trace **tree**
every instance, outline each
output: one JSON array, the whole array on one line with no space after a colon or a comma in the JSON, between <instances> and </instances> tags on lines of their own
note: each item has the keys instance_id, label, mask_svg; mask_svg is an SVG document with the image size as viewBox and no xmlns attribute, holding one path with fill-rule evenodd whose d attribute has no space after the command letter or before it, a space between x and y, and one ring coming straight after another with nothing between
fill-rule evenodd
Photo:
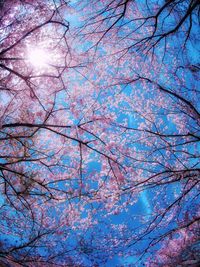
<instances>
[{"instance_id":1,"label":"tree","mask_svg":"<svg viewBox=\"0 0 200 267\"><path fill-rule=\"evenodd\" d=\"M199 66L199 62L192 58L191 53L195 53L195 46L198 41L196 37L198 21L197 16L200 4L196 1L169 1L148 1L141 3L137 1L95 1L96 12L91 14L79 32L88 40L93 40L90 49L95 48L95 54L99 50L103 49L105 57L114 59L106 62L109 70L112 69L112 79L114 83L110 83L114 91L118 85L120 87L118 93L127 92L128 96L124 97L118 108L123 105L126 114L130 114L134 119L131 126L127 123L120 125L115 122L116 126L123 128L126 134L125 141L132 139L129 144L129 153L123 153L129 160L134 170L140 170L140 175L135 175L131 180L136 183L127 188L136 191L146 188L152 196L152 187L159 196L154 199L155 213L145 221L145 225L140 233L132 235L134 244L148 237L149 245L142 251L146 253L156 244L160 243L172 233L179 231L180 225L190 225L199 220L197 207L194 203L198 203L199 166L196 160L199 156L197 152L199 140L199 92L197 88ZM179 191L173 196L170 192L176 191L178 187ZM189 221L185 219L185 210L187 210L187 217ZM143 59L145 53L146 65ZM89 9L86 4L85 11ZM194 209L187 208L191 205ZM136 145L134 149L133 141Z\"/></svg>"},{"instance_id":2,"label":"tree","mask_svg":"<svg viewBox=\"0 0 200 267\"><path fill-rule=\"evenodd\" d=\"M146 264L160 264L160 255L167 254L165 266L172 254L174 258L172 263L191 260L198 264L198 252L193 258L184 254L195 247L199 248L197 230L199 222L199 156L198 152L199 140L199 101L198 81L199 63L191 58L191 42L196 43L197 17L199 6L198 1L147 1L143 3L136 1L94 1L96 14L88 15L89 7L87 1L67 3L63 1L39 1L4 1L1 8L2 18L0 23L2 33L0 58L1 78L1 131L0 135L1 153L0 167L2 203L0 211L4 227L1 232L2 240L0 255L2 264L29 266L101 266L117 255L124 261L124 257L137 257L137 265L146 260ZM70 26L70 16L76 16L77 20L85 19L84 23L80 22L77 30ZM163 248L172 243L181 244L175 258L173 252ZM153 257L153 261L148 260L149 254L155 254L156 250L158 255ZM143 204L146 193L151 200ZM181 36L185 30L187 35ZM183 44L180 51L179 43ZM183 54L183 47L187 53ZM9 234L10 238L3 238Z\"/></svg>"},{"instance_id":3,"label":"tree","mask_svg":"<svg viewBox=\"0 0 200 267\"><path fill-rule=\"evenodd\" d=\"M105 1L91 1L95 7L95 12L91 12L87 1L83 2L83 7L86 11L87 14L84 25L81 31L84 34L91 33L96 36L95 46L100 44L106 36L115 34L119 37L118 42L122 42L125 40L126 45L122 48L127 52L134 52L139 50L152 56L157 48L164 53L169 52L174 44L176 49L184 51L186 48L188 42L198 40L194 34L196 25L198 25L199 3L197 0L193 1L154 1L148 0L144 2L127 0L120 0L112 1L109 0ZM181 42L177 43L178 38Z\"/></svg>"},{"instance_id":4,"label":"tree","mask_svg":"<svg viewBox=\"0 0 200 267\"><path fill-rule=\"evenodd\" d=\"M156 258L149 260L149 266L186 266L199 266L199 217L194 221L186 225L179 225L179 229L176 233L171 233L171 235L168 239L163 245L165 245L158 252Z\"/></svg>"}]
</instances>

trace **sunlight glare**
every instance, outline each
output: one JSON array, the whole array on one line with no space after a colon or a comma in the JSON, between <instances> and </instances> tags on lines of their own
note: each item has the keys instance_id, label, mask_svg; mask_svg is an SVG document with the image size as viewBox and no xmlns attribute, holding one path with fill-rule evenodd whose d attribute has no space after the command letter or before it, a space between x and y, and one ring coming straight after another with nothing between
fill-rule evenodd
<instances>
[{"instance_id":1,"label":"sunlight glare","mask_svg":"<svg viewBox=\"0 0 200 267\"><path fill-rule=\"evenodd\" d=\"M49 56L45 50L38 48L32 48L28 53L28 58L31 64L36 68L45 68L43 67L47 66L49 59L48 61L49 57Z\"/></svg>"}]
</instances>

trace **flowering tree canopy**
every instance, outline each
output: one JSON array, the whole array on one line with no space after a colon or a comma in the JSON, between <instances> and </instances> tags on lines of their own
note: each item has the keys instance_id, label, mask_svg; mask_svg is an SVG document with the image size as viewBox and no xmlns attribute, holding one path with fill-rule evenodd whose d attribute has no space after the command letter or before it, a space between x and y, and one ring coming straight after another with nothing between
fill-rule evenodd
<instances>
[{"instance_id":1,"label":"flowering tree canopy","mask_svg":"<svg viewBox=\"0 0 200 267\"><path fill-rule=\"evenodd\" d=\"M0 43L0 217L1 221L0 236L0 266L75 266L198 266L200 262L200 237L199 182L200 100L198 87L200 66L198 59L198 42L200 5L198 0L174 1L133 1L129 0L79 1L6 0L0 2Z\"/></svg>"}]
</instances>

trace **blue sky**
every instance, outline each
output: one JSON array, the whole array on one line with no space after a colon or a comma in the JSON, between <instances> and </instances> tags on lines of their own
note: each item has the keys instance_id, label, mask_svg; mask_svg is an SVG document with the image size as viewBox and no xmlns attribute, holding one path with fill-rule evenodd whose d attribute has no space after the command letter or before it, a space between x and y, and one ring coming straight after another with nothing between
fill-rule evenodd
<instances>
[{"instance_id":1,"label":"blue sky","mask_svg":"<svg viewBox=\"0 0 200 267\"><path fill-rule=\"evenodd\" d=\"M49 203L42 200L38 202L39 206L46 205L46 211L51 220L58 224L71 216L79 218L74 225L66 225L62 222L60 229L67 232L66 239L61 241L55 248L56 253L64 246L69 247L80 245L78 249L72 252L73 257L82 261L83 266L93 267L95 261L104 267L131 266L143 267L145 259L153 256L148 251L141 260L138 252L145 249L153 238L178 226L173 208L165 212L173 201L186 191L188 186L184 179L178 182L155 186L153 177L148 184L143 181L155 173L178 168L193 169L199 166L197 151L199 147L198 142L185 144L179 148L176 144L184 141L183 136L173 140L169 137L158 138L149 132L173 134L191 131L198 126L196 121L187 113L184 104L169 94L162 94L156 84L138 81L125 84L139 75L149 78L174 92L181 94L199 107L199 103L192 92L198 87L197 74L191 72L191 65L199 64L199 57L198 48L194 42L189 40L184 51L177 51L184 40L184 35L169 37L169 48L163 58L164 44L163 40L155 50L155 63L150 55L133 48L126 50L130 41L122 40L119 36L132 31L132 22L124 31L120 30L114 35L107 36L94 48L96 40L84 38L82 32L80 39L73 36L73 32L80 32L82 14L78 6L76 13L65 13L66 18L70 23L72 29L69 34L72 40L73 54L75 52L81 66L69 68L63 77L67 81L65 87L56 96L55 110L60 107L64 109L63 123L70 122L70 127L59 131L73 137L73 140L67 139L61 140L59 135L53 140L53 133L49 134L49 139L45 139L45 135L50 133L41 128L34 141L30 138L29 149L33 159L46 149L47 163L53 161L53 167L44 173L44 181L48 179L51 174L54 180L57 175L70 177L62 182L51 183L48 188L52 190L67 190L63 194L59 192L58 196L65 198L52 207ZM10 248L14 243L27 242L31 230L29 220L25 220L27 229L23 231L17 223L19 219L23 220L23 214L16 212L10 207L10 218L16 220L8 237L3 230L0 237ZM199 199L197 191L194 187L182 202L181 209L177 213L181 221L192 204L195 212ZM31 161L20 164L28 171L41 174L43 165ZM95 120L85 128L84 133L78 128L79 124L89 121L94 116L99 117L103 120ZM6 107L10 104L8 95L1 92L0 99ZM77 142L78 138L89 141L82 156L81 145ZM158 182L171 180L168 173L159 175ZM121 184L115 176L115 171L118 175L126 173L126 177ZM56 151L48 151L49 148L56 148L56 144L66 148L62 155L62 149ZM81 221L89 217L91 221L91 227L85 227ZM1 192L0 199L1 209L4 203L9 206ZM38 248L39 253L45 255L49 253L45 248ZM158 218L154 221L159 224L155 230L151 224L157 214ZM174 20L169 17L165 21L166 25L173 24ZM52 242L60 237L52 235L48 241ZM107 153L112 160L103 158L101 153ZM175 144L175 148L166 149L168 143ZM134 244L136 238L144 234L144 238ZM76 8L78 0L71 1L71 6ZM0 164L4 165L8 158L0 159ZM191 31L194 36L198 30L195 26ZM98 201L102 189L103 201ZM106 116L112 118L108 122L104 120ZM161 245L156 243L155 249L159 249ZM118 52L125 47L126 53ZM38 206L37 218L41 216ZM138 176L143 182L141 186L138 180ZM34 147L41 149L34 153ZM145 235L147 229L154 229ZM125 234L120 227L125 227ZM189 154L197 156L189 158ZM36 194L38 189L32 189ZM7 221L2 224L7 227ZM120 168L115 165L118 161ZM113 188L113 179L116 183ZM141 6L145 1L140 1ZM120 22L115 26L121 26ZM70 214L70 208L74 213ZM115 240L118 245L114 246ZM74 149L75 153L70 153Z\"/></svg>"}]
</instances>

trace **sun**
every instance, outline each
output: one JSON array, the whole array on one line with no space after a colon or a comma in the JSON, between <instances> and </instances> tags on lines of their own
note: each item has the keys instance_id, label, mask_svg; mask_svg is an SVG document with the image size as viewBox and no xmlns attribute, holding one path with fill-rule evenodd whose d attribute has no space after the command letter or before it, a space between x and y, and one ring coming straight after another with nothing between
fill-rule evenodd
<instances>
[{"instance_id":1,"label":"sun","mask_svg":"<svg viewBox=\"0 0 200 267\"><path fill-rule=\"evenodd\" d=\"M34 68L38 68L39 69L44 68L48 66L49 59L49 55L48 52L41 48L31 48L30 50L29 48L28 55L28 59L30 63Z\"/></svg>"}]
</instances>

